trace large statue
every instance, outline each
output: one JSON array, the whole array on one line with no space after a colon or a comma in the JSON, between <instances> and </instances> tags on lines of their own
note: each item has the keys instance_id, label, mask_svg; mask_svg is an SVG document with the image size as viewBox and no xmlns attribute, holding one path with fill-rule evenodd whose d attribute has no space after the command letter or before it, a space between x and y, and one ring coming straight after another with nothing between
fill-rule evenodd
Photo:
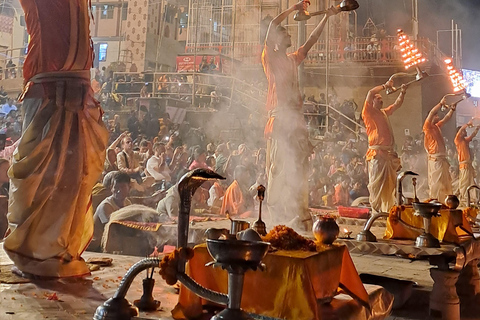
<instances>
[{"instance_id":1,"label":"large statue","mask_svg":"<svg viewBox=\"0 0 480 320\"><path fill-rule=\"evenodd\" d=\"M362 112L362 117L365 124L368 137L369 146L366 155L368 166L369 181L368 185L370 205L375 212L388 212L395 203L395 195L396 173L400 168L400 160L397 154L394 150L394 137L390 122L388 117L394 113L403 103L406 90L406 86L402 85L400 94L392 105L382 109L383 105L383 100L380 92L388 87L393 87L393 81L390 80L383 85L372 88L367 95Z\"/></svg>"},{"instance_id":2,"label":"large statue","mask_svg":"<svg viewBox=\"0 0 480 320\"><path fill-rule=\"evenodd\" d=\"M444 97L436 106L431 109L424 123L423 130L425 135L424 140L424 146L428 156L428 182L430 190L429 197L435 199L441 202L445 201L447 195L452 194L452 183L449 168L449 164L446 157L446 150L444 138L441 131L441 127L451 118L455 109L453 105L441 121L438 114L442 106L447 102Z\"/></svg>"},{"instance_id":3,"label":"large statue","mask_svg":"<svg viewBox=\"0 0 480 320\"><path fill-rule=\"evenodd\" d=\"M102 110L94 98L90 83L90 71L93 59L93 51L89 34L89 0L20 0L25 13L27 28L31 38L23 72L26 83L23 94L25 115L22 137L15 154L9 173L11 179L9 213L9 234L4 243L4 249L21 274L47 277L64 277L88 274L89 270L80 256L89 243L93 233L93 216L91 210L91 191L103 168L108 133L102 122Z\"/></svg>"},{"instance_id":4,"label":"large statue","mask_svg":"<svg viewBox=\"0 0 480 320\"><path fill-rule=\"evenodd\" d=\"M311 220L308 210L308 186L307 182L308 158L311 154L313 149L308 139L308 134L302 110L303 103L298 84L297 68L305 58L308 52L317 41L320 36L329 16L339 13L337 8L331 7L325 16L312 32L305 44L292 53L288 54L286 52L291 45L291 38L287 30L279 24L291 13L296 10L306 9L308 1L301 1L281 13L271 21L266 37L262 58L263 67L268 81L267 109L269 113L269 118L265 130L267 141L267 173L268 177L267 192L267 205L270 213L275 223L288 223L295 219L302 225Z\"/></svg>"},{"instance_id":5,"label":"large statue","mask_svg":"<svg viewBox=\"0 0 480 320\"><path fill-rule=\"evenodd\" d=\"M473 125L472 121L471 121L464 125L459 128L454 140L456 147L458 155L459 167L459 181L460 201L463 205L467 205L467 188L471 185L475 184L475 171L472 165L472 158L470 152L469 144L477 134L479 130L479 126L476 127L470 136L467 136L466 128Z\"/></svg>"}]
</instances>

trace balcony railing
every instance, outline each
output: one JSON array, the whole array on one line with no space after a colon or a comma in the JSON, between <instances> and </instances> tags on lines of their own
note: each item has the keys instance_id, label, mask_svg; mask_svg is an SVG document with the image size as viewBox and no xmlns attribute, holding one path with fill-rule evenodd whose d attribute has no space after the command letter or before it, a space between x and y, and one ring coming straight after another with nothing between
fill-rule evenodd
<instances>
[{"instance_id":1,"label":"balcony railing","mask_svg":"<svg viewBox=\"0 0 480 320\"><path fill-rule=\"evenodd\" d=\"M120 96L124 104L133 106L136 99L141 97L141 92L143 87L143 97L151 97L162 98L168 106L175 106L181 108L196 108L201 111L207 108L228 108L229 113L234 113L232 108L241 106L257 117L263 118L263 123L266 122L265 102L266 98L266 88L259 83L254 84L246 82L237 78L220 74L192 73L128 73L118 72L114 73L112 91L116 96ZM344 132L352 132L358 139L364 127L354 119L349 117L330 105L307 102L304 106L304 113L311 138L315 139L329 131L333 121L338 120ZM216 96L212 96L212 91L216 91ZM144 81L151 81L146 86ZM112 109L117 112L122 109Z\"/></svg>"},{"instance_id":2,"label":"balcony railing","mask_svg":"<svg viewBox=\"0 0 480 320\"><path fill-rule=\"evenodd\" d=\"M370 37L359 37L346 40L340 39L329 39L327 52L327 41L319 41L313 46L305 60L305 65L311 67L320 67L324 65L328 57L330 63L337 63L350 62L370 64L374 63L384 65L399 65L401 61L396 37L387 37L376 42L372 42ZM261 63L261 53L264 45L256 43L236 43L233 47L231 43L225 44L214 43L208 44L198 44L195 46L186 46L186 53L200 52L208 50L213 50L230 57L234 54L233 58L242 61L244 65L256 65ZM433 43L425 38L411 41L418 48L427 59L436 62L434 58L441 54Z\"/></svg>"},{"instance_id":3,"label":"balcony railing","mask_svg":"<svg viewBox=\"0 0 480 320\"><path fill-rule=\"evenodd\" d=\"M23 67L25 57L26 53L26 48L25 47L21 48L8 49L0 50L0 80L6 79L10 79L22 77Z\"/></svg>"},{"instance_id":4,"label":"balcony railing","mask_svg":"<svg viewBox=\"0 0 480 320\"><path fill-rule=\"evenodd\" d=\"M258 113L265 106L265 91L259 86L247 83L237 78L220 74L194 73L183 72L181 73L132 73L116 72L114 74L111 93L121 96L125 105L130 98L147 97L155 97L170 101L170 105L187 105L195 107L209 107L215 105L215 99L211 91L215 91L223 105L230 107L235 104L240 104L254 113Z\"/></svg>"}]
</instances>

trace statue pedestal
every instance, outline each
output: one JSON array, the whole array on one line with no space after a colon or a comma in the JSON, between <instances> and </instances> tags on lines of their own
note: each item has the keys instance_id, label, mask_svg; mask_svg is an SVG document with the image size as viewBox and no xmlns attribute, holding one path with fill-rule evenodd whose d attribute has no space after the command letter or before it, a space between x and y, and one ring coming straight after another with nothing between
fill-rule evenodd
<instances>
[{"instance_id":1,"label":"statue pedestal","mask_svg":"<svg viewBox=\"0 0 480 320\"><path fill-rule=\"evenodd\" d=\"M479 261L480 260L476 259L469 262L462 270L456 284L456 289L457 293L460 298L462 304L467 304L475 300L476 295L480 294L480 274L477 266Z\"/></svg>"},{"instance_id":2,"label":"statue pedestal","mask_svg":"<svg viewBox=\"0 0 480 320\"><path fill-rule=\"evenodd\" d=\"M430 297L430 314L440 313L443 320L460 320L460 301L456 289L456 284L459 277L460 273L456 271L446 270L441 270L437 268L430 268L430 274L434 282L433 288Z\"/></svg>"}]
</instances>

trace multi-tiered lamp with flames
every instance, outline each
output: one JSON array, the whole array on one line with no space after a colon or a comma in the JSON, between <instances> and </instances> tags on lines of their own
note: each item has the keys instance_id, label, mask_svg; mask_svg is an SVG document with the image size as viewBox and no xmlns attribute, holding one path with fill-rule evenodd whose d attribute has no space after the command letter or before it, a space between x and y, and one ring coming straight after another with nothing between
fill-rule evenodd
<instances>
[{"instance_id":1,"label":"multi-tiered lamp with flames","mask_svg":"<svg viewBox=\"0 0 480 320\"><path fill-rule=\"evenodd\" d=\"M411 67L415 67L416 71L415 75L404 72L396 73L391 76L389 80L392 81L396 78L402 76L415 76L415 79L404 84L407 88L412 83L422 80L428 76L426 72L421 70L419 66L422 63L426 62L426 58L422 54L414 45L410 40L408 36L404 33L402 29L397 30L398 39L398 43L400 50L402 60L404 64L406 70L410 69ZM401 87L393 87L393 86L386 89L386 94L391 94L399 90Z\"/></svg>"},{"instance_id":2,"label":"multi-tiered lamp with flames","mask_svg":"<svg viewBox=\"0 0 480 320\"><path fill-rule=\"evenodd\" d=\"M460 99L450 104L445 104L442 106L442 110L451 108L455 109L457 104L462 101L469 98L471 95L466 92L466 82L460 72L455 69L453 65L453 62L451 58L444 59L448 75L453 86L453 93L446 94L444 97L445 98L452 96L460 96Z\"/></svg>"}]
</instances>

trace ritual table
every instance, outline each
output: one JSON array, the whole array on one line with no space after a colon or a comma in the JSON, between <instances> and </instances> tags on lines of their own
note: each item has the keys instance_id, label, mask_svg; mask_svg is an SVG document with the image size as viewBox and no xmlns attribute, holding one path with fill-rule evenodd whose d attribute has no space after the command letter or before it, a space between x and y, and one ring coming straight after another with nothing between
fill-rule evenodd
<instances>
[{"instance_id":1,"label":"ritual table","mask_svg":"<svg viewBox=\"0 0 480 320\"><path fill-rule=\"evenodd\" d=\"M423 233L423 218L414 214L415 210L411 207L407 206L402 206L402 209L395 213L391 211L387 220L387 224L384 239L404 239L415 240L419 235ZM469 234L473 233L464 213L462 217L462 228L455 226L449 209L448 209L438 211L440 216L432 218L430 231L433 236L441 242L458 243L471 238Z\"/></svg>"},{"instance_id":2,"label":"ritual table","mask_svg":"<svg viewBox=\"0 0 480 320\"><path fill-rule=\"evenodd\" d=\"M279 251L267 254L263 261L266 267L265 271L247 271L245 275L241 308L247 312L271 318L299 320L323 319L322 314L335 307L334 301L329 304L338 292L340 288L356 300L353 308L349 307L349 312L356 308L360 317L352 317L342 316L341 319L368 319L370 315L369 307L379 320L379 314L388 315L391 309L393 298L387 291L380 287L376 287L373 293L369 295L361 281L346 247L342 245L336 245L329 247L319 248L317 252L295 251ZM195 247L193 259L187 264L186 273L201 285L209 289L223 293L227 293L227 272L219 268L205 267L212 259L208 252L205 243ZM192 292L181 286L180 290L179 301L172 314L175 319L194 319L201 315L203 306L212 303L198 297Z\"/></svg>"}]
</instances>

